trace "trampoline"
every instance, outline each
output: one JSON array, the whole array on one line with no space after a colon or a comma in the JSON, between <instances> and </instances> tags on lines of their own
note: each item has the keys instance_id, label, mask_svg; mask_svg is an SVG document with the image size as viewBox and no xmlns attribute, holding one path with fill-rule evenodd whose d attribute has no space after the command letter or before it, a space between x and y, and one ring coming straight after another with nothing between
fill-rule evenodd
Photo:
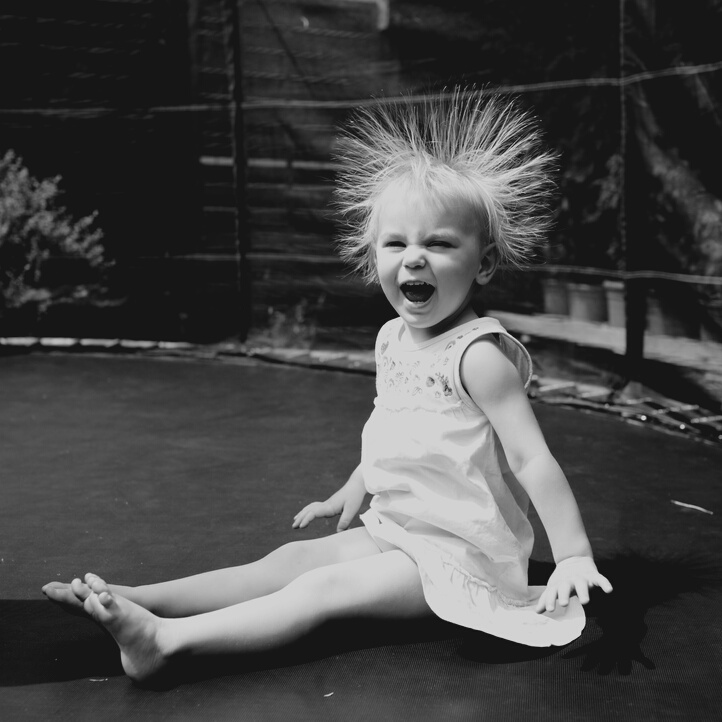
<instances>
[{"instance_id":1,"label":"trampoline","mask_svg":"<svg viewBox=\"0 0 722 722\"><path fill-rule=\"evenodd\" d=\"M270 364L248 357L225 362L131 354L22 353L0 355L0 438L3 499L0 508L0 709L3 719L356 720L707 720L718 719L722 614L720 448L604 416L536 403L535 408L551 447L571 480L601 569L616 585L613 596L593 598L584 635L567 647L542 650L521 647L436 621L384 624L354 621L325 626L302 643L265 656L239 660L207 660L166 689L141 689L123 675L113 640L91 622L63 613L40 594L42 584L94 571L117 583L145 583L250 561L286 541L333 532L335 520L320 520L301 532L290 527L293 516L304 504L335 491L358 461L361 428L371 409L374 392L372 376ZM551 554L535 517L537 538L530 575L537 584L551 571Z\"/></svg>"}]
</instances>

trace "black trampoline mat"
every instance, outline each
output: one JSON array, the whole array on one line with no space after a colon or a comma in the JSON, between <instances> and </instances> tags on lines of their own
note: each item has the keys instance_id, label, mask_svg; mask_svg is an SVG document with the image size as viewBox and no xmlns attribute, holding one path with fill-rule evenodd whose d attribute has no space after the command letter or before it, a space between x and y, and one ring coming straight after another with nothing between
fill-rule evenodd
<instances>
[{"instance_id":1,"label":"black trampoline mat","mask_svg":"<svg viewBox=\"0 0 722 722\"><path fill-rule=\"evenodd\" d=\"M614 596L593 598L584 635L565 649L531 650L436 621L380 624L359 620L329 625L298 644L263 658L211 660L185 671L174 686L155 690L141 689L123 676L114 642L90 621L64 614L41 596L41 584L94 571L117 583L145 583L250 561L289 540L332 533L336 521L323 520L302 531L291 530L292 516L308 501L324 498L341 485L358 461L360 430L373 405L373 379L359 375L268 365L252 360L224 363L132 357L28 354L0 357L0 470L3 493L0 515L0 711L1 719L376 720L710 720L719 718L722 626L720 569L722 449L610 418L538 404L534 407L552 449L571 480L600 566L616 586ZM539 531L531 571L532 581L542 584L551 567L548 545ZM715 512L711 514L674 504L673 500Z\"/></svg>"}]
</instances>

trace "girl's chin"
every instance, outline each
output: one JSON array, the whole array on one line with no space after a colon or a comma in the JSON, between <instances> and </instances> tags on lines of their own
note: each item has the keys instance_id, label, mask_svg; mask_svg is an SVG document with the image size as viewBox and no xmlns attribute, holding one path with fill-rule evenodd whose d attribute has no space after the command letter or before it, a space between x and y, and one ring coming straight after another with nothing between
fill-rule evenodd
<instances>
[{"instance_id":1,"label":"girl's chin","mask_svg":"<svg viewBox=\"0 0 722 722\"><path fill-rule=\"evenodd\" d=\"M432 304L432 299L429 299L423 302L417 302L405 300L402 306L403 311L412 316L427 314Z\"/></svg>"},{"instance_id":2,"label":"girl's chin","mask_svg":"<svg viewBox=\"0 0 722 722\"><path fill-rule=\"evenodd\" d=\"M407 324L415 328L426 328L434 325L440 320L436 318L430 303L428 301L422 304L413 303L404 303L402 307L397 309L399 314Z\"/></svg>"},{"instance_id":3,"label":"girl's chin","mask_svg":"<svg viewBox=\"0 0 722 722\"><path fill-rule=\"evenodd\" d=\"M409 329L416 341L427 340L437 336L478 316L467 308L462 313L454 313L442 317L431 308L432 303L428 301L421 305L405 303L401 308L397 308L397 311Z\"/></svg>"}]
</instances>

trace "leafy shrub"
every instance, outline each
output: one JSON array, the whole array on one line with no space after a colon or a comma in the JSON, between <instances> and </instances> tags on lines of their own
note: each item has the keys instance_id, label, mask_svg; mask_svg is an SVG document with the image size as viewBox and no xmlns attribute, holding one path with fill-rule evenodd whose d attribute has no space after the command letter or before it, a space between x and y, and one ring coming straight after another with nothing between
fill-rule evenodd
<instances>
[{"instance_id":1,"label":"leafy shrub","mask_svg":"<svg viewBox=\"0 0 722 722\"><path fill-rule=\"evenodd\" d=\"M112 264L107 260L100 229L94 227L97 213L75 220L60 203L60 176L41 180L34 178L14 151L9 150L0 161L0 311L34 305L40 315L55 303L84 302L98 294L102 295L104 274Z\"/></svg>"}]
</instances>

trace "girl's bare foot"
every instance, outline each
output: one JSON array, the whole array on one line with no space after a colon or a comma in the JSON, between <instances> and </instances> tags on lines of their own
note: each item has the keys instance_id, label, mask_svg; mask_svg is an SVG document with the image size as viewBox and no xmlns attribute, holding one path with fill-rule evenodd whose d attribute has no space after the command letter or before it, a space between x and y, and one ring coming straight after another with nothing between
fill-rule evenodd
<instances>
[{"instance_id":1,"label":"girl's bare foot","mask_svg":"<svg viewBox=\"0 0 722 722\"><path fill-rule=\"evenodd\" d=\"M85 582L90 592L83 602L84 609L95 621L103 626L114 638L120 649L122 666L127 675L135 681L143 681L159 673L167 664L168 658L160 641L164 621L142 607L111 591L105 581L93 574L86 574Z\"/></svg>"},{"instance_id":2,"label":"girl's bare foot","mask_svg":"<svg viewBox=\"0 0 722 722\"><path fill-rule=\"evenodd\" d=\"M90 587L78 578L74 578L71 583L51 582L42 587L42 591L48 599L58 604L66 611L72 614L85 616L84 603L91 593Z\"/></svg>"}]
</instances>

